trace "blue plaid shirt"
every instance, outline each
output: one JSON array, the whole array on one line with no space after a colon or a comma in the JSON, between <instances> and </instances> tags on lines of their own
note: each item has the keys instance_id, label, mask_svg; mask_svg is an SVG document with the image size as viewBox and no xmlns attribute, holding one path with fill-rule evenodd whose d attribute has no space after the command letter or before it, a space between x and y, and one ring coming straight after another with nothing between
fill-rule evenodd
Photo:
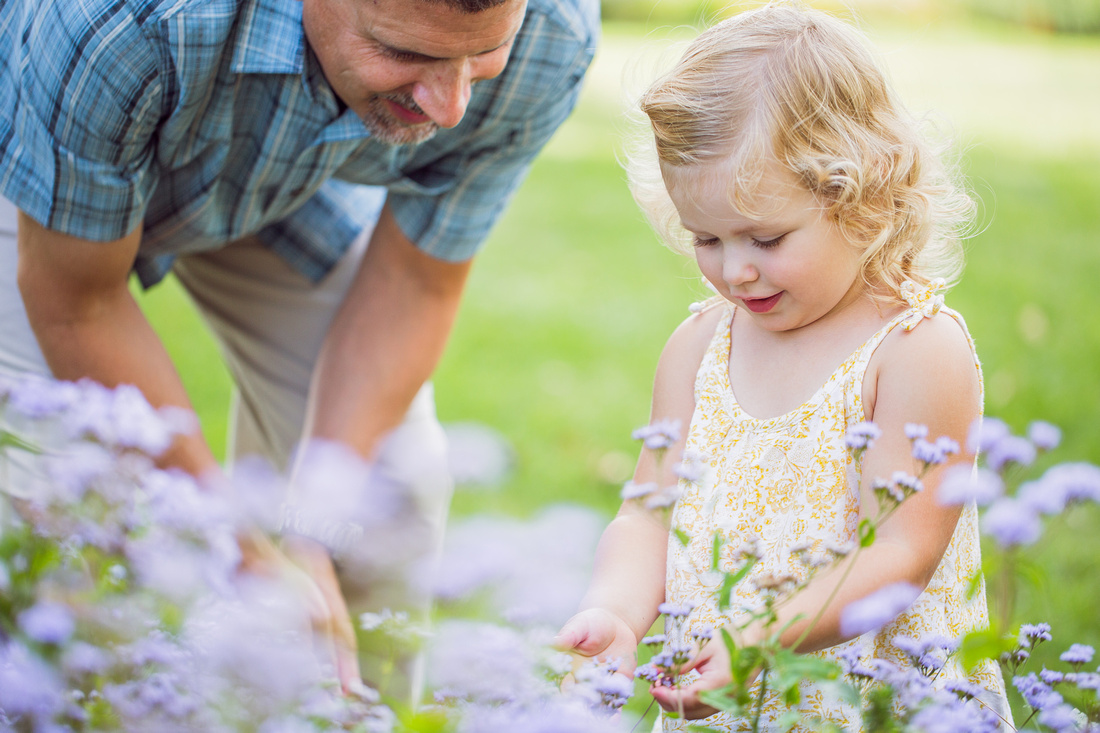
<instances>
[{"instance_id":1,"label":"blue plaid shirt","mask_svg":"<svg viewBox=\"0 0 1100 733\"><path fill-rule=\"evenodd\" d=\"M300 0L0 0L0 193L46 227L90 240L113 241L142 224L143 236L135 268L146 287L164 277L176 256L218 247L253 233L309 278L320 279L365 226L373 225L385 197L404 233L425 252L452 262L471 258L519 184L534 156L574 107L583 75L593 55L598 26L597 0L531 0L505 71L497 78L477 83L462 123L418 145L393 145L374 140L359 118L337 101L303 35Z\"/></svg>"}]
</instances>

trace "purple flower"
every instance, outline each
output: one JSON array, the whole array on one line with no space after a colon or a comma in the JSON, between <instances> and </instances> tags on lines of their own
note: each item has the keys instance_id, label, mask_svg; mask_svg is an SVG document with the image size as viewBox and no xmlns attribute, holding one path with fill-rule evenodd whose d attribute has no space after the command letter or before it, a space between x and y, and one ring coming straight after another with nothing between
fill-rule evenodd
<instances>
[{"instance_id":1,"label":"purple flower","mask_svg":"<svg viewBox=\"0 0 1100 733\"><path fill-rule=\"evenodd\" d=\"M1033 646L1042 641L1048 641L1052 640L1051 627L1048 623L1041 622L1037 624L1022 624L1020 628L1019 637L1019 643L1022 645L1029 645Z\"/></svg>"},{"instance_id":2,"label":"purple flower","mask_svg":"<svg viewBox=\"0 0 1100 733\"><path fill-rule=\"evenodd\" d=\"M665 487L659 491L649 495L644 503L645 508L652 510L657 509L664 509L672 506L680 497L682 493L677 485L674 485Z\"/></svg>"},{"instance_id":3,"label":"purple flower","mask_svg":"<svg viewBox=\"0 0 1100 733\"><path fill-rule=\"evenodd\" d=\"M1065 676L1062 672L1045 668L1043 668L1039 674L1040 678L1045 684L1054 685L1062 682Z\"/></svg>"},{"instance_id":4,"label":"purple flower","mask_svg":"<svg viewBox=\"0 0 1100 733\"><path fill-rule=\"evenodd\" d=\"M933 443L921 438L913 440L911 452L913 457L918 461L924 464L931 465L937 465L946 461L948 455L939 442Z\"/></svg>"},{"instance_id":5,"label":"purple flower","mask_svg":"<svg viewBox=\"0 0 1100 733\"><path fill-rule=\"evenodd\" d=\"M952 505L963 504L973 501L981 506L988 505L1004 493L1004 484L999 475L987 469L982 468L974 469L968 466L956 465L947 469L937 491L937 500L942 505Z\"/></svg>"},{"instance_id":6,"label":"purple flower","mask_svg":"<svg viewBox=\"0 0 1100 733\"><path fill-rule=\"evenodd\" d=\"M649 425L636 429L632 434L633 439L643 441L644 446L651 450L659 450L666 449L680 439L681 433L679 420L660 419Z\"/></svg>"},{"instance_id":7,"label":"purple flower","mask_svg":"<svg viewBox=\"0 0 1100 733\"><path fill-rule=\"evenodd\" d=\"M54 671L20 644L10 643L6 646L0 645L0 712L13 717L27 715L46 720L64 704L62 689Z\"/></svg>"},{"instance_id":8,"label":"purple flower","mask_svg":"<svg viewBox=\"0 0 1100 733\"><path fill-rule=\"evenodd\" d=\"M1052 450L1057 447L1060 443L1062 435L1061 430L1056 426L1048 422L1042 421L1034 421L1029 425L1028 432L1028 437L1031 441L1039 450L1048 451Z\"/></svg>"},{"instance_id":9,"label":"purple flower","mask_svg":"<svg viewBox=\"0 0 1100 733\"><path fill-rule=\"evenodd\" d=\"M672 618L684 617L688 616L695 606L692 602L687 602L681 606L665 602L658 605L658 612Z\"/></svg>"},{"instance_id":10,"label":"purple flower","mask_svg":"<svg viewBox=\"0 0 1100 733\"><path fill-rule=\"evenodd\" d=\"M1013 678L1013 684L1023 697L1029 706L1036 710L1040 710L1063 703L1063 697L1043 682L1033 673L1030 673L1026 676L1017 676Z\"/></svg>"},{"instance_id":11,"label":"purple flower","mask_svg":"<svg viewBox=\"0 0 1100 733\"><path fill-rule=\"evenodd\" d=\"M1027 466L1034 462L1036 455L1035 446L1025 438L1009 435L997 441L986 454L986 465L991 469L1000 473L1012 464Z\"/></svg>"},{"instance_id":12,"label":"purple flower","mask_svg":"<svg viewBox=\"0 0 1100 733\"><path fill-rule=\"evenodd\" d=\"M1002 548L1008 548L1032 544L1037 541L1041 533L1041 521L1036 511L1019 500L1003 497L993 504L982 519L982 528L984 533L993 537Z\"/></svg>"},{"instance_id":13,"label":"purple flower","mask_svg":"<svg viewBox=\"0 0 1100 733\"><path fill-rule=\"evenodd\" d=\"M1077 462L1059 464L1047 470L1040 480L1045 484L1049 481L1048 490L1061 492L1064 496L1067 503L1090 501L1095 502L1100 502L1100 467L1089 463Z\"/></svg>"},{"instance_id":14,"label":"purple flower","mask_svg":"<svg viewBox=\"0 0 1100 733\"><path fill-rule=\"evenodd\" d=\"M914 602L922 591L916 586L906 582L899 582L883 587L864 598L846 605L841 614L841 633L848 637L858 636L871 631L876 631L889 623Z\"/></svg>"},{"instance_id":15,"label":"purple flower","mask_svg":"<svg viewBox=\"0 0 1100 733\"><path fill-rule=\"evenodd\" d=\"M32 640L46 644L64 644L72 635L75 628L75 622L71 613L67 607L61 604L45 601L41 601L34 606L19 613L18 622L20 627Z\"/></svg>"},{"instance_id":16,"label":"purple flower","mask_svg":"<svg viewBox=\"0 0 1100 733\"><path fill-rule=\"evenodd\" d=\"M662 645L668 640L665 634L658 634L645 637L641 640L641 645Z\"/></svg>"},{"instance_id":17,"label":"purple flower","mask_svg":"<svg viewBox=\"0 0 1100 733\"><path fill-rule=\"evenodd\" d=\"M1094 692L1100 692L1100 672L1072 672L1066 674L1064 677L1066 681L1070 682L1082 690L1091 690Z\"/></svg>"},{"instance_id":18,"label":"purple flower","mask_svg":"<svg viewBox=\"0 0 1100 733\"><path fill-rule=\"evenodd\" d=\"M686 451L682 460L673 470L674 474L690 483L697 483L702 477L706 467L702 456L698 453L694 451Z\"/></svg>"},{"instance_id":19,"label":"purple flower","mask_svg":"<svg viewBox=\"0 0 1100 733\"><path fill-rule=\"evenodd\" d=\"M1067 730L1078 730L1078 712L1071 706L1065 703L1042 709L1038 716L1038 722L1056 733Z\"/></svg>"},{"instance_id":20,"label":"purple flower","mask_svg":"<svg viewBox=\"0 0 1100 733\"><path fill-rule=\"evenodd\" d=\"M954 679L945 683L944 687L948 690L968 699L981 697L985 692L984 688L965 679Z\"/></svg>"},{"instance_id":21,"label":"purple flower","mask_svg":"<svg viewBox=\"0 0 1100 733\"><path fill-rule=\"evenodd\" d=\"M1075 643L1067 650L1060 655L1060 659L1065 662L1073 664L1085 664L1091 661L1095 652L1094 647Z\"/></svg>"},{"instance_id":22,"label":"purple flower","mask_svg":"<svg viewBox=\"0 0 1100 733\"><path fill-rule=\"evenodd\" d=\"M640 484L631 480L625 483L620 493L620 497L623 501L637 499L650 495L658 489L658 485L653 482L642 483Z\"/></svg>"},{"instance_id":23,"label":"purple flower","mask_svg":"<svg viewBox=\"0 0 1100 733\"><path fill-rule=\"evenodd\" d=\"M845 438L845 444L849 450L859 453L871 447L875 441L881 436L881 430L873 422L865 421L854 426L847 431Z\"/></svg>"},{"instance_id":24,"label":"purple flower","mask_svg":"<svg viewBox=\"0 0 1100 733\"><path fill-rule=\"evenodd\" d=\"M1010 437L1011 433L1006 423L996 418L985 417L977 419L972 425L969 432L967 446L970 454L987 453L993 449L998 442L1006 437Z\"/></svg>"},{"instance_id":25,"label":"purple flower","mask_svg":"<svg viewBox=\"0 0 1100 733\"><path fill-rule=\"evenodd\" d=\"M9 405L14 412L33 419L37 419L54 416L64 411L80 399L80 389L72 382L56 381L37 376L29 376L11 387L8 395Z\"/></svg>"},{"instance_id":26,"label":"purple flower","mask_svg":"<svg viewBox=\"0 0 1100 733\"><path fill-rule=\"evenodd\" d=\"M1024 504L1039 514L1050 515L1058 514L1065 509L1066 499L1064 487L1053 481L1048 482L1041 479L1034 481L1029 481L1022 484L1017 491L1017 498Z\"/></svg>"},{"instance_id":27,"label":"purple flower","mask_svg":"<svg viewBox=\"0 0 1100 733\"><path fill-rule=\"evenodd\" d=\"M904 431L907 438L912 441L926 438L928 434L928 427L922 424L910 423L906 423L904 427Z\"/></svg>"}]
</instances>

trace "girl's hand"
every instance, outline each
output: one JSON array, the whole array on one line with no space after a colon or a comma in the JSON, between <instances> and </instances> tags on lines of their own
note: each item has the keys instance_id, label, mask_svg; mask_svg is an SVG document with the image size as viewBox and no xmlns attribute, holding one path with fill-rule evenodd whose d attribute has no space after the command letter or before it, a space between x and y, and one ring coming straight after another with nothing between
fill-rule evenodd
<instances>
[{"instance_id":1,"label":"girl's hand","mask_svg":"<svg viewBox=\"0 0 1100 733\"><path fill-rule=\"evenodd\" d=\"M574 671L587 657L606 661L617 659L621 662L617 672L632 677L636 662L637 638L628 624L617 615L603 608L592 608L578 613L568 620L555 637L555 646L574 655Z\"/></svg>"},{"instance_id":2,"label":"girl's hand","mask_svg":"<svg viewBox=\"0 0 1100 733\"><path fill-rule=\"evenodd\" d=\"M676 713L686 719L692 720L706 718L719 711L701 701L698 695L705 691L721 689L732 681L729 655L724 643L719 640L715 640L707 644L683 669L683 673L694 669L699 674L698 678L690 684L679 689L660 686L651 686L650 693L665 711Z\"/></svg>"}]
</instances>

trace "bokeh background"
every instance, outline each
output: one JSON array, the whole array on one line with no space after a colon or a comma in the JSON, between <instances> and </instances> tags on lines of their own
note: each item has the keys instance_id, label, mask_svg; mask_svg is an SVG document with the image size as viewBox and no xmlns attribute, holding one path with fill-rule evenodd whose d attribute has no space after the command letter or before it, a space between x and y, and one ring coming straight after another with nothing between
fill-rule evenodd
<instances>
[{"instance_id":1,"label":"bokeh background","mask_svg":"<svg viewBox=\"0 0 1100 733\"><path fill-rule=\"evenodd\" d=\"M629 432L647 421L653 367L666 338L704 292L693 263L662 249L631 200L619 162L624 140L637 131L626 114L640 90L705 23L748 6L707 0L604 0L604 37L578 109L537 161L526 183L478 258L453 338L435 379L440 418L449 423L476 422L495 429L511 444L515 461L508 477L498 485L467 488L456 495L454 516L484 513L526 518L563 501L588 506L610 519L637 454ZM966 273L947 301L966 315L985 368L987 414L1002 418L1020 432L1034 419L1049 420L1064 429L1064 445L1028 475L1056 460L1100 462L1100 126L1100 0L868 0L810 3L854 20L871 37L901 94L915 111L931 113L953 135L970 185L981 206L979 232L968 242ZM1049 664L1073 641L1100 647L1097 601L1100 594L1100 506L1080 508L1049 526L1042 542L1021 555L1020 574L1027 576L1013 623L1047 621L1054 626L1055 643L1036 656ZM223 451L230 382L211 340L172 279L140 297L183 374L208 440Z\"/></svg>"}]
</instances>

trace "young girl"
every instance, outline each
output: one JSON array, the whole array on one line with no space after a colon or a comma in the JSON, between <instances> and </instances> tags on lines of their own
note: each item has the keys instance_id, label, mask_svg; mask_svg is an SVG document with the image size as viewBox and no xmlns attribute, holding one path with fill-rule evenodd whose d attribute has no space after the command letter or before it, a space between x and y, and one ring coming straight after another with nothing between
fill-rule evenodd
<instances>
[{"instance_id":1,"label":"young girl","mask_svg":"<svg viewBox=\"0 0 1100 733\"><path fill-rule=\"evenodd\" d=\"M693 605L686 630L726 627L743 646L761 641L758 627L741 631L736 609L758 607L767 578L808 578L798 547L820 554L856 540L859 522L878 511L872 481L915 469L905 425L926 425L931 439L945 435L961 443L982 408L981 372L962 316L944 307L938 290L959 271L960 245L955 235L972 214L973 203L949 178L892 92L857 31L820 12L774 5L728 19L699 36L675 68L646 92L641 103L654 131L661 184L655 191L635 164L631 178L636 196L662 233L688 241L705 279L720 296L685 321L669 340L657 367L652 418L691 425L658 466L654 451L642 451L633 482L675 483L672 468L683 451L700 456L705 470L697 481L682 480L670 523L691 538L686 545L637 500L627 500L601 539L593 579L582 608L561 630L558 643L582 656L627 659L621 671L633 666L635 648L657 617L658 604ZM969 580L980 570L976 507L941 506L935 498L942 466L882 525L872 546L813 578L780 608L781 643L821 657L904 660L892 637L937 634L951 640L988 623L984 592L968 595ZM740 730L745 724L708 706L699 695L731 681L724 643L705 645L681 689L652 688L659 705L718 730ZM882 630L854 638L842 632L841 611L849 604L900 581L924 590L914 603ZM752 543L761 558L734 591L728 610L718 608L718 578L711 572L713 536L721 538L723 569L736 570L740 549ZM859 712L811 682L804 682L799 712L858 730ZM1002 679L992 662L967 673L952 660L937 680L965 680L983 688L982 702L1009 718ZM846 431L869 419L882 435L857 462L845 447ZM770 729L786 708L774 697L764 701L763 728ZM664 730L677 730L687 722L663 716ZM838 590L846 561L853 565Z\"/></svg>"}]
</instances>

